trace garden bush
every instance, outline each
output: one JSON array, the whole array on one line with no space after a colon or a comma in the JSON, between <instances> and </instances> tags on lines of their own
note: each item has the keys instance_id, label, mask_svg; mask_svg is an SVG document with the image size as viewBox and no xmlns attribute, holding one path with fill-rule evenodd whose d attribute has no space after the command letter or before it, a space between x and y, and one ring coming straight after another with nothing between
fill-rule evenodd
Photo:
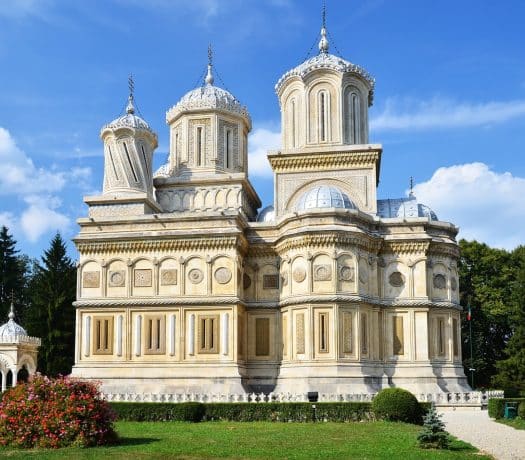
<instances>
[{"instance_id":1,"label":"garden bush","mask_svg":"<svg viewBox=\"0 0 525 460\"><path fill-rule=\"evenodd\" d=\"M524 420L525 420L525 401L521 401L523 402L520 402L518 407L518 411L517 415Z\"/></svg>"},{"instance_id":2,"label":"garden bush","mask_svg":"<svg viewBox=\"0 0 525 460\"><path fill-rule=\"evenodd\" d=\"M51 379L37 374L28 383L20 384L6 391L0 403L0 445L27 448L39 447L54 448L69 446L88 446L108 444L116 440L116 434L113 428L114 413L107 402L100 398L97 385L92 383L66 377Z\"/></svg>"},{"instance_id":3,"label":"garden bush","mask_svg":"<svg viewBox=\"0 0 525 460\"><path fill-rule=\"evenodd\" d=\"M420 424L422 421L423 410L414 395L408 391L400 388L388 388L380 391L374 398L372 402L372 408L375 418L392 421L399 421Z\"/></svg>"},{"instance_id":4,"label":"garden bush","mask_svg":"<svg viewBox=\"0 0 525 460\"><path fill-rule=\"evenodd\" d=\"M517 402L522 404L525 402L525 398L490 398L488 404L488 413L491 418L499 419L504 417L504 413L505 403L510 402Z\"/></svg>"}]
</instances>

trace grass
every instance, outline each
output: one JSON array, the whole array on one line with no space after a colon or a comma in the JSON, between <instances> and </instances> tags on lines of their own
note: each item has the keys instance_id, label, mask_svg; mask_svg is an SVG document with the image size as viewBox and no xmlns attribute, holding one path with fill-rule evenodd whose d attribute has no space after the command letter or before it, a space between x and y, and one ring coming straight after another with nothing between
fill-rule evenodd
<instances>
[{"instance_id":1,"label":"grass","mask_svg":"<svg viewBox=\"0 0 525 460\"><path fill-rule=\"evenodd\" d=\"M416 436L421 427L407 424L383 422L351 423L283 423L261 422L248 423L238 422L215 422L195 423L173 422L117 422L116 426L122 441L117 446L90 448L70 448L55 450L17 450L5 448L0 449L0 456L12 459L36 459L40 460L72 458L77 459L169 459L208 459L212 458L235 459L369 459L490 459L478 454L476 449L464 442L455 439L449 451L425 450L417 447Z\"/></svg>"},{"instance_id":2,"label":"grass","mask_svg":"<svg viewBox=\"0 0 525 460\"><path fill-rule=\"evenodd\" d=\"M497 422L507 425L519 430L525 430L525 419L524 419L520 417L517 417L513 419L506 419L502 418L500 419L496 419Z\"/></svg>"}]
</instances>

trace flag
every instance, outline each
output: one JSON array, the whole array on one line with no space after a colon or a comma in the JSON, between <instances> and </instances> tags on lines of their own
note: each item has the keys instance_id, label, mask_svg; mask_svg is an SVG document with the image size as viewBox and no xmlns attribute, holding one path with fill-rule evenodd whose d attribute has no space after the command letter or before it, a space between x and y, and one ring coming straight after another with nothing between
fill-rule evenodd
<instances>
[{"instance_id":1,"label":"flag","mask_svg":"<svg viewBox=\"0 0 525 460\"><path fill-rule=\"evenodd\" d=\"M467 321L471 321L472 318L471 313L471 307L469 302L468 306L467 317Z\"/></svg>"}]
</instances>

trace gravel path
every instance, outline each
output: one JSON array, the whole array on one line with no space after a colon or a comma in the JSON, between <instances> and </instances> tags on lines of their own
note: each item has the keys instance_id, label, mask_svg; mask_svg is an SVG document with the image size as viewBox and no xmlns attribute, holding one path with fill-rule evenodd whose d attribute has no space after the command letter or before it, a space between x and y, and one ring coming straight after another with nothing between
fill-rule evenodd
<instances>
[{"instance_id":1,"label":"gravel path","mask_svg":"<svg viewBox=\"0 0 525 460\"><path fill-rule=\"evenodd\" d=\"M493 456L498 460L525 460L525 430L518 430L490 419L486 410L480 411L465 411L446 411L442 412L447 431L456 437L469 443L476 447L482 451Z\"/></svg>"}]
</instances>

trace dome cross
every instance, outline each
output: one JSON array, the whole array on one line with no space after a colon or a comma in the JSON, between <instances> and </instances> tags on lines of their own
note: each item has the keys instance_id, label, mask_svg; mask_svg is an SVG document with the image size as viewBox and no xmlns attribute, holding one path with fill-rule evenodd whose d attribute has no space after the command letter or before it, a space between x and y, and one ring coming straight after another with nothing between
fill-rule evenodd
<instances>
[{"instance_id":1,"label":"dome cross","mask_svg":"<svg viewBox=\"0 0 525 460\"><path fill-rule=\"evenodd\" d=\"M327 32L326 27L326 5L323 1L322 18L321 39L318 46L321 54L327 54L329 49L329 42L326 36Z\"/></svg>"},{"instance_id":2,"label":"dome cross","mask_svg":"<svg viewBox=\"0 0 525 460\"><path fill-rule=\"evenodd\" d=\"M134 101L134 83L133 76L134 75L130 74L128 80L129 95L128 99L128 103L126 108L126 112L129 114L134 114L135 112L135 108L133 103Z\"/></svg>"}]
</instances>

